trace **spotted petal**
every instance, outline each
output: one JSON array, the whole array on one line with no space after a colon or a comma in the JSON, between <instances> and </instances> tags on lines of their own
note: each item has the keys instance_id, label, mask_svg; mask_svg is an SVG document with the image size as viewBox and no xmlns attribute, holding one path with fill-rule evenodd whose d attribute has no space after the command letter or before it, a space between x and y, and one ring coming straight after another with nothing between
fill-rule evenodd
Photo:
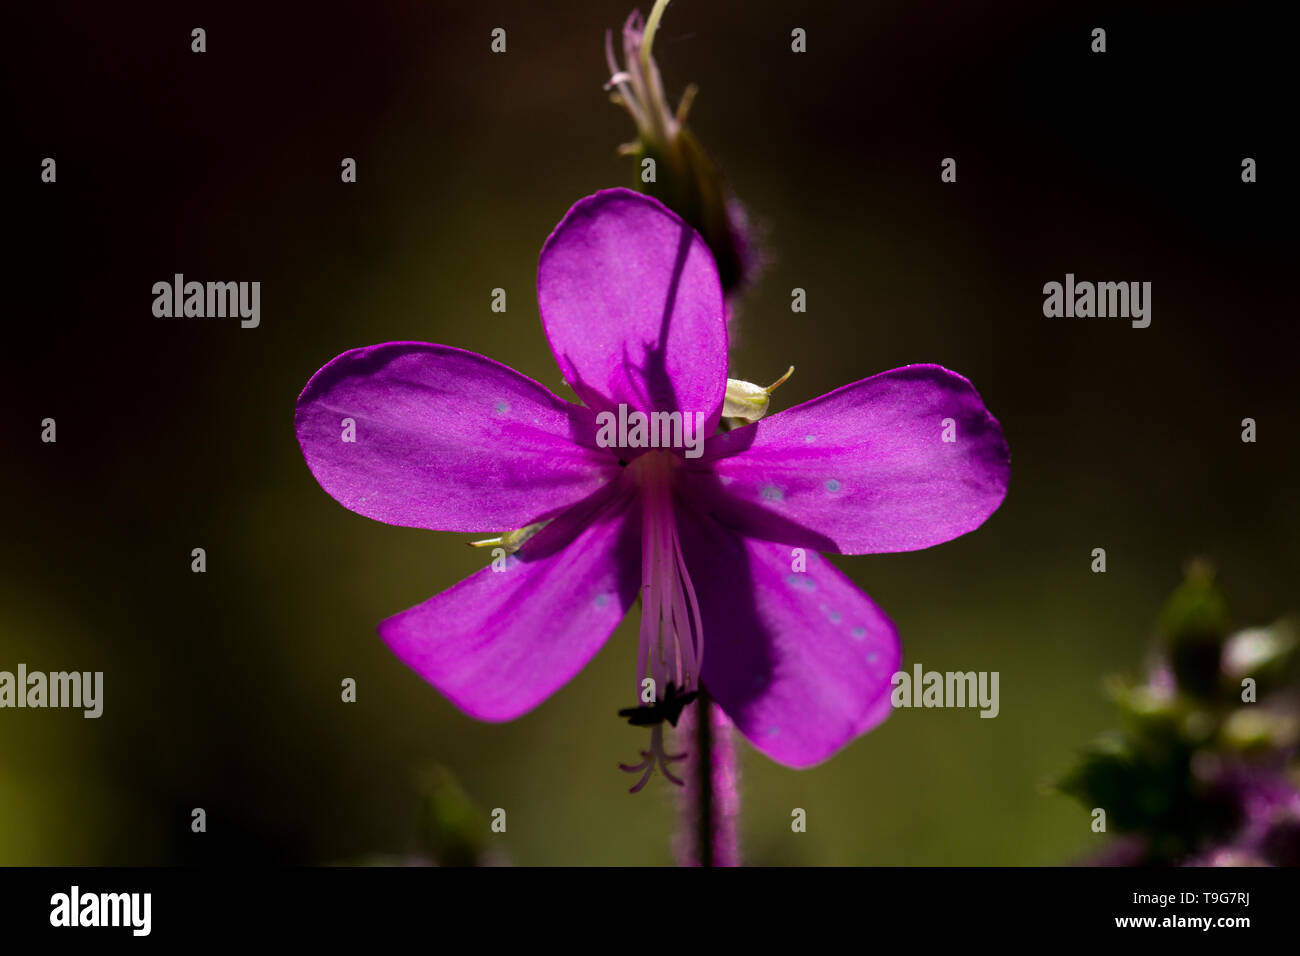
<instances>
[{"instance_id":1,"label":"spotted petal","mask_svg":"<svg viewBox=\"0 0 1300 956\"><path fill-rule=\"evenodd\" d=\"M689 494L722 522L744 534L788 544L852 554L917 550L946 541L976 529L1003 502L1009 477L1009 454L999 423L988 413L973 386L965 378L936 365L913 365L878 374L733 431L713 437L685 479Z\"/></svg>"},{"instance_id":2,"label":"spotted petal","mask_svg":"<svg viewBox=\"0 0 1300 956\"><path fill-rule=\"evenodd\" d=\"M740 537L711 520L683 508L678 520L686 557L699 596L705 636L702 677L705 687L749 741L773 760L798 769L817 764L882 721L890 711L891 680L902 656L895 626L875 604L831 564L812 551L805 556L806 570L793 570L790 547Z\"/></svg>"}]
</instances>

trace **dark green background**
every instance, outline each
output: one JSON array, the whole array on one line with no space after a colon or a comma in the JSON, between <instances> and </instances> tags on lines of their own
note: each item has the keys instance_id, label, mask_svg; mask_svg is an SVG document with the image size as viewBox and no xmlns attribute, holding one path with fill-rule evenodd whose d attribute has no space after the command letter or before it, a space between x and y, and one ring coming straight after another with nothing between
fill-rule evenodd
<instances>
[{"instance_id":1,"label":"dark green background","mask_svg":"<svg viewBox=\"0 0 1300 956\"><path fill-rule=\"evenodd\" d=\"M105 716L94 722L69 711L0 711L0 863L332 862L419 850L419 774L445 764L481 809L506 808L510 829L493 844L517 864L669 862L673 804L661 780L634 798L617 768L644 740L616 718L635 659L635 620L625 622L589 668L537 711L509 725L482 725L462 715L391 656L373 627L481 566L462 536L388 527L344 511L313 482L292 435L293 400L314 370L344 349L390 340L430 340L482 352L561 390L535 311L535 260L545 237L576 198L632 178L613 148L633 135L630 122L604 95L603 30L621 25L631 2L530 2L267 5L27 5L6 29L4 182L10 223L4 352L0 668L104 670ZM1293 173L1278 144L1292 113L1280 55L1287 34L1251 5L1202 10L1184 5L676 2L669 8L656 50L671 97L698 82L693 127L767 234L772 264L742 303L732 375L765 383L796 364L778 408L903 363L938 362L971 378L1004 428L1013 455L1009 498L980 531L925 552L835 559L900 625L906 666L1001 672L1001 714L904 710L820 768L795 773L743 747L743 852L755 863L997 864L1065 862L1100 846L1086 811L1043 786L1113 715L1098 689L1105 673L1140 670L1157 611L1190 554L1210 555L1240 624L1264 623L1297 606L1300 512L1296 491L1295 240L1281 185ZM201 280L261 280L263 324L152 318L150 286L176 272ZM1152 281L1153 323L1043 318L1041 285L1069 272L1083 279ZM1109 29L1109 53L1088 53L1091 27ZM339 183L341 157L358 159L359 183ZM58 184L38 182L42 157L58 159ZM1241 157L1259 160L1259 183L1240 183ZM1109 573L1089 573L1092 548L1107 548ZM190 833L190 808L207 809L208 834ZM489 32L507 28L508 54L489 53ZM958 183L940 184L942 157L958 159ZM58 419L57 445L39 443L43 417ZM808 54L789 52L792 27L808 30ZM790 833L791 807L808 810L808 833ZM208 573L190 573L191 548L207 548ZM793 286L808 290L808 313L789 312ZM208 53L189 52L193 26L207 29ZM492 288L508 290L509 312L489 312ZM358 680L359 702L339 702L342 678ZM1239 441L1245 416L1258 420L1258 444Z\"/></svg>"}]
</instances>

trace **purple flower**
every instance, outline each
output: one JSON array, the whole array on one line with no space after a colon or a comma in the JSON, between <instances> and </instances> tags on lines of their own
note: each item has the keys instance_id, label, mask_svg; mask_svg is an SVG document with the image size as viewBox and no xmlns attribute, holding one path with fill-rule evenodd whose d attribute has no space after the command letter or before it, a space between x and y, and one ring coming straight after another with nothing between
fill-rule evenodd
<instances>
[{"instance_id":1,"label":"purple flower","mask_svg":"<svg viewBox=\"0 0 1300 956\"><path fill-rule=\"evenodd\" d=\"M389 524L450 531L502 533L504 559L378 626L380 634L399 657L470 716L496 722L521 716L552 694L588 663L640 594L643 609L633 703L639 703L643 677L686 695L703 685L743 734L768 757L795 768L816 764L885 718L900 650L895 627L882 611L816 550L853 554L923 549L975 529L999 506L1006 492L1009 456L1001 431L968 380L934 365L913 365L876 375L733 431L716 434L728 377L725 308L715 262L699 236L658 201L627 189L600 192L576 203L541 249L537 290L543 324L558 365L585 407L566 402L518 372L477 354L438 344L390 343L345 352L315 374L297 401L296 430L307 464L323 488L348 509ZM700 413L706 438L698 458L681 448L601 447L598 415L619 413ZM347 417L355 422L355 441L340 440ZM652 755L664 759L657 725Z\"/></svg>"},{"instance_id":2,"label":"purple flower","mask_svg":"<svg viewBox=\"0 0 1300 956\"><path fill-rule=\"evenodd\" d=\"M1269 759L1251 763L1239 759L1208 761L1212 769L1210 784L1211 792L1234 810L1236 826L1226 839L1201 850L1182 864L1188 866L1300 866L1300 791L1287 775L1285 755L1276 755Z\"/></svg>"}]
</instances>

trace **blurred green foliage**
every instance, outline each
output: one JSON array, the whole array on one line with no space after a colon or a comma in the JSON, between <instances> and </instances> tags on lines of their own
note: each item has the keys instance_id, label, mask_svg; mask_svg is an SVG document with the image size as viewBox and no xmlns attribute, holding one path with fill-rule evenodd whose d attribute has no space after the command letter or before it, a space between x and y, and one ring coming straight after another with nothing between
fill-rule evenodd
<instances>
[{"instance_id":1,"label":"blurred green foliage","mask_svg":"<svg viewBox=\"0 0 1300 956\"><path fill-rule=\"evenodd\" d=\"M1297 644L1294 625L1286 620L1267 628L1231 634L1227 602L1215 584L1213 570L1202 560L1189 563L1185 579L1164 604L1148 680L1138 685L1112 678L1109 695L1120 711L1121 728L1100 737L1059 782L1059 788L1089 807L1105 809L1108 827L1141 838L1122 863L1166 864L1184 861L1241 831L1248 822L1249 781L1226 785L1226 775L1268 773L1272 787L1286 789L1287 773L1295 774L1294 751L1297 738Z\"/></svg>"}]
</instances>

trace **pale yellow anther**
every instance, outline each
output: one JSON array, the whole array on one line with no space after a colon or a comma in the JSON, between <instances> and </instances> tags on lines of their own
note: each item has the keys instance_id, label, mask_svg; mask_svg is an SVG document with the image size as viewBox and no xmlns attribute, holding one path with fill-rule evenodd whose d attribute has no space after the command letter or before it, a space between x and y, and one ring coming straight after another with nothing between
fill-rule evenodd
<instances>
[{"instance_id":1,"label":"pale yellow anther","mask_svg":"<svg viewBox=\"0 0 1300 956\"><path fill-rule=\"evenodd\" d=\"M769 407L771 392L787 381L794 372L794 366L790 366L786 373L770 386L764 387L739 380L727 379L722 416L732 418L738 418L748 422L758 421L766 415Z\"/></svg>"},{"instance_id":2,"label":"pale yellow anther","mask_svg":"<svg viewBox=\"0 0 1300 956\"><path fill-rule=\"evenodd\" d=\"M529 539L544 527L549 521L544 521L529 525L523 528L505 533L499 537L468 542L469 546L478 548L489 547L502 547L507 554L514 554Z\"/></svg>"}]
</instances>

